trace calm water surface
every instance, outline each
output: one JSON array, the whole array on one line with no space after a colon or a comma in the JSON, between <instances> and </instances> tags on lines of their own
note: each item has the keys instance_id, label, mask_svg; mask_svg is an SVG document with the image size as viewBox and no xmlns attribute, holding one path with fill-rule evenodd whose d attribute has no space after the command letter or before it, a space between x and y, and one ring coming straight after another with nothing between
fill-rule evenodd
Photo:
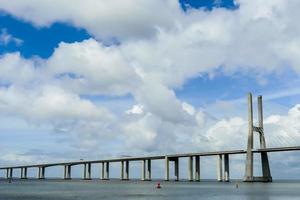
<instances>
[{"instance_id":1,"label":"calm water surface","mask_svg":"<svg viewBox=\"0 0 300 200\"><path fill-rule=\"evenodd\" d=\"M292 181L279 181L271 183L243 183L239 182L239 187L235 188L236 182L226 183L211 182L207 181L198 183L194 182L161 182L162 188L157 190L155 187L156 181L147 182L137 181L120 181L116 180L106 181L91 180L93 181L72 180L68 181L56 180L15 180L9 183L5 180L0 180L0 200L80 200L121 199L139 199L143 200L158 199L164 200L167 199L174 200L197 199L207 199L212 200L216 199L245 200L254 200L258 199L267 200L287 200L300 199L300 182Z\"/></svg>"}]
</instances>

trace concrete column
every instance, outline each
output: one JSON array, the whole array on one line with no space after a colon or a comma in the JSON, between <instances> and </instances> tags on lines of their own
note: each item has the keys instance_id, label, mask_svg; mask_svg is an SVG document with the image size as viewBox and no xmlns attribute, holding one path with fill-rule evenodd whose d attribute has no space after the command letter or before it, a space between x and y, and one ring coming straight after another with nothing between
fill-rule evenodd
<instances>
[{"instance_id":1,"label":"concrete column","mask_svg":"<svg viewBox=\"0 0 300 200\"><path fill-rule=\"evenodd\" d=\"M102 165L101 170L101 179L104 180L105 180L105 163L103 162L100 164Z\"/></svg>"},{"instance_id":2,"label":"concrete column","mask_svg":"<svg viewBox=\"0 0 300 200\"><path fill-rule=\"evenodd\" d=\"M147 164L147 180L149 180L150 182L151 178L151 161L152 160L148 159Z\"/></svg>"},{"instance_id":3,"label":"concrete column","mask_svg":"<svg viewBox=\"0 0 300 200\"><path fill-rule=\"evenodd\" d=\"M246 161L245 174L244 181L253 181L253 151L252 153L253 145L253 110L252 99L252 95L250 92L248 95L248 139L247 148Z\"/></svg>"},{"instance_id":4,"label":"concrete column","mask_svg":"<svg viewBox=\"0 0 300 200\"><path fill-rule=\"evenodd\" d=\"M70 165L68 165L67 170L67 178L69 179L73 178L71 176L71 170L72 166Z\"/></svg>"},{"instance_id":5,"label":"concrete column","mask_svg":"<svg viewBox=\"0 0 300 200\"><path fill-rule=\"evenodd\" d=\"M87 176L86 171L87 165L88 164L84 163L83 175L83 179L86 179L87 178L86 174Z\"/></svg>"},{"instance_id":6,"label":"concrete column","mask_svg":"<svg viewBox=\"0 0 300 200\"><path fill-rule=\"evenodd\" d=\"M8 180L9 177L10 169L7 168L6 171L6 177Z\"/></svg>"},{"instance_id":7,"label":"concrete column","mask_svg":"<svg viewBox=\"0 0 300 200\"><path fill-rule=\"evenodd\" d=\"M20 178L23 179L23 172L24 174L23 170L25 169L21 168L20 171L21 169Z\"/></svg>"},{"instance_id":8,"label":"concrete column","mask_svg":"<svg viewBox=\"0 0 300 200\"><path fill-rule=\"evenodd\" d=\"M45 167L41 167L41 179L45 179Z\"/></svg>"},{"instance_id":9,"label":"concrete column","mask_svg":"<svg viewBox=\"0 0 300 200\"><path fill-rule=\"evenodd\" d=\"M64 179L71 179L71 165L64 165Z\"/></svg>"},{"instance_id":10,"label":"concrete column","mask_svg":"<svg viewBox=\"0 0 300 200\"><path fill-rule=\"evenodd\" d=\"M9 178L12 179L13 177L13 168L10 168L9 174Z\"/></svg>"},{"instance_id":11,"label":"concrete column","mask_svg":"<svg viewBox=\"0 0 300 200\"><path fill-rule=\"evenodd\" d=\"M91 178L91 163L87 163L87 172L86 179L90 180Z\"/></svg>"},{"instance_id":12,"label":"concrete column","mask_svg":"<svg viewBox=\"0 0 300 200\"><path fill-rule=\"evenodd\" d=\"M266 148L266 143L264 135L263 118L263 109L262 100L262 96L258 96L258 115L259 127L261 131L260 134L260 148ZM271 182L272 180L271 172L270 170L268 157L267 152L261 152L261 153L262 173L264 181Z\"/></svg>"},{"instance_id":13,"label":"concrete column","mask_svg":"<svg viewBox=\"0 0 300 200\"><path fill-rule=\"evenodd\" d=\"M170 160L166 155L165 160L165 181L169 181L169 162Z\"/></svg>"},{"instance_id":14,"label":"concrete column","mask_svg":"<svg viewBox=\"0 0 300 200\"><path fill-rule=\"evenodd\" d=\"M230 155L226 154L224 156L224 180L225 182L229 182L230 178L229 165L229 156Z\"/></svg>"},{"instance_id":15,"label":"concrete column","mask_svg":"<svg viewBox=\"0 0 300 200\"><path fill-rule=\"evenodd\" d=\"M66 179L67 179L67 167L68 166L64 165L64 174L63 178Z\"/></svg>"},{"instance_id":16,"label":"concrete column","mask_svg":"<svg viewBox=\"0 0 300 200\"><path fill-rule=\"evenodd\" d=\"M193 156L190 156L188 159L188 175L189 175L188 179L189 181L193 181Z\"/></svg>"},{"instance_id":17,"label":"concrete column","mask_svg":"<svg viewBox=\"0 0 300 200\"><path fill-rule=\"evenodd\" d=\"M223 175L222 171L223 173L222 168L222 155L220 155L222 154L218 155L217 164L217 179L220 183L223 179Z\"/></svg>"},{"instance_id":18,"label":"concrete column","mask_svg":"<svg viewBox=\"0 0 300 200\"><path fill-rule=\"evenodd\" d=\"M141 176L141 180L144 181L146 180L146 160L142 160L142 166L141 170L142 168L141 172L142 172Z\"/></svg>"},{"instance_id":19,"label":"concrete column","mask_svg":"<svg viewBox=\"0 0 300 200\"><path fill-rule=\"evenodd\" d=\"M125 162L126 166L125 164L125 180L129 180L129 162L127 159Z\"/></svg>"},{"instance_id":20,"label":"concrete column","mask_svg":"<svg viewBox=\"0 0 300 200\"><path fill-rule=\"evenodd\" d=\"M23 179L27 179L27 167L25 167L23 171Z\"/></svg>"},{"instance_id":21,"label":"concrete column","mask_svg":"<svg viewBox=\"0 0 300 200\"><path fill-rule=\"evenodd\" d=\"M263 111L262 100L262 96L258 96L257 102L258 104L258 121L259 127L261 131L259 135L260 137L260 148L266 148L266 144L264 135L263 126Z\"/></svg>"},{"instance_id":22,"label":"concrete column","mask_svg":"<svg viewBox=\"0 0 300 200\"><path fill-rule=\"evenodd\" d=\"M37 179L40 179L41 173L41 167L38 167L37 175Z\"/></svg>"},{"instance_id":23,"label":"concrete column","mask_svg":"<svg viewBox=\"0 0 300 200\"><path fill-rule=\"evenodd\" d=\"M121 166L120 177L121 175L120 179L123 180L124 180L124 161L122 161L120 162Z\"/></svg>"},{"instance_id":24,"label":"concrete column","mask_svg":"<svg viewBox=\"0 0 300 200\"><path fill-rule=\"evenodd\" d=\"M200 156L195 156L195 181L200 181Z\"/></svg>"},{"instance_id":25,"label":"concrete column","mask_svg":"<svg viewBox=\"0 0 300 200\"><path fill-rule=\"evenodd\" d=\"M174 169L175 181L179 181L179 158L177 158L179 157L175 158L174 163Z\"/></svg>"},{"instance_id":26,"label":"concrete column","mask_svg":"<svg viewBox=\"0 0 300 200\"><path fill-rule=\"evenodd\" d=\"M109 179L109 162L106 162L106 166L105 171L106 169L105 173L106 175L105 177L108 181Z\"/></svg>"}]
</instances>

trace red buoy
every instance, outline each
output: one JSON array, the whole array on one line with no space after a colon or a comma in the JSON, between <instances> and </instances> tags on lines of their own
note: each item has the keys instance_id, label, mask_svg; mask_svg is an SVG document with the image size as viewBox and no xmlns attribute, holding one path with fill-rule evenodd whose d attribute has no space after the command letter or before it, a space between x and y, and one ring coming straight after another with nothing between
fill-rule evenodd
<instances>
[{"instance_id":1,"label":"red buoy","mask_svg":"<svg viewBox=\"0 0 300 200\"><path fill-rule=\"evenodd\" d=\"M158 182L156 186L157 189L160 189L161 187L160 182Z\"/></svg>"}]
</instances>

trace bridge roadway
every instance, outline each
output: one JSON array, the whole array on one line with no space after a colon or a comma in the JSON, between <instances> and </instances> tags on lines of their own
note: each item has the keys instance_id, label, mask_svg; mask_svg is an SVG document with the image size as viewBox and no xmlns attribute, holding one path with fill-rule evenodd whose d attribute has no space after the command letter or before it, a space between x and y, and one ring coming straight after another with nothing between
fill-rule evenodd
<instances>
[{"instance_id":1,"label":"bridge roadway","mask_svg":"<svg viewBox=\"0 0 300 200\"><path fill-rule=\"evenodd\" d=\"M155 156L133 157L126 157L110 159L98 160L91 160L77 161L69 162L47 163L43 164L25 165L15 166L1 167L0 170L10 169L27 168L42 167L63 166L67 166L65 165L71 166L85 164L89 163L94 164L92 163L120 162L133 161L154 160L161 160L166 158L167 157L171 159L171 160L175 158L189 157L198 156L209 156L226 155L241 154L245 154L247 150L230 150L228 151L217 151L211 152L189 153L178 154L162 155ZM294 146L290 147L279 147L273 148L257 149L253 149L252 151L253 153L268 152L295 151L299 151L300 150L300 146Z\"/></svg>"}]
</instances>

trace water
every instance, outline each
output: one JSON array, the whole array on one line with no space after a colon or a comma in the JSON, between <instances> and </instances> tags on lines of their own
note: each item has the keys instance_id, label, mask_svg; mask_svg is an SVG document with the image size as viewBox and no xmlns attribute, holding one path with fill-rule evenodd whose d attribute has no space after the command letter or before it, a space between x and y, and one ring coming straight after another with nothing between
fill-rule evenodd
<instances>
[{"instance_id":1,"label":"water","mask_svg":"<svg viewBox=\"0 0 300 200\"><path fill-rule=\"evenodd\" d=\"M161 182L162 189L155 189L156 181L147 182L137 181L124 181L114 180L106 181L94 180L90 181L76 180L65 181L61 180L15 180L11 183L5 180L0 180L0 200L83 200L100 200L105 199L110 200L119 199L123 200L128 199L135 199L148 200L152 199L165 200L206 199L213 200L218 199L227 200L279 200L300 199L300 181L279 181L271 183L243 183L239 182L239 187L236 189L236 180L229 183L221 183L209 181L201 182Z\"/></svg>"}]
</instances>

